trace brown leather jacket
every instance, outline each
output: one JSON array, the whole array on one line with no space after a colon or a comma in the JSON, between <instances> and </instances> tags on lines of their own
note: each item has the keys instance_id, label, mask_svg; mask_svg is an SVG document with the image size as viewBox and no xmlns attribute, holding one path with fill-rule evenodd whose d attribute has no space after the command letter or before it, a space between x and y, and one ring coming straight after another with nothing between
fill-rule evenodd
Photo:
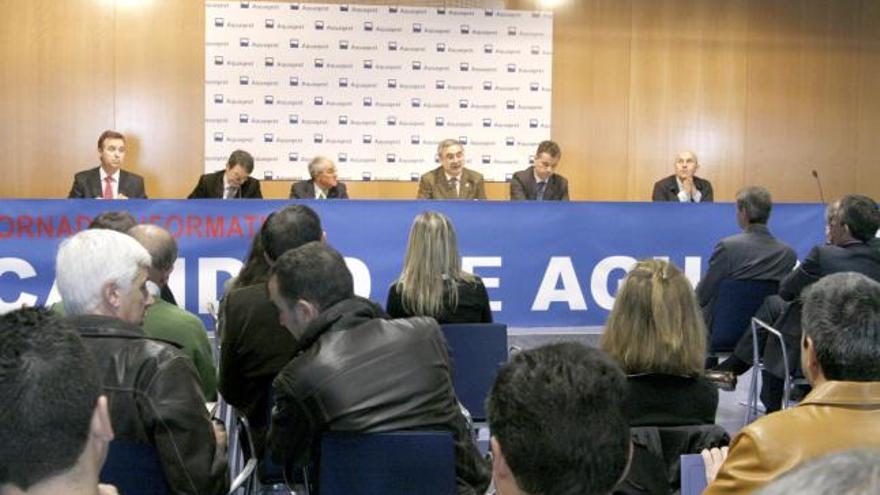
<instances>
[{"instance_id":1,"label":"brown leather jacket","mask_svg":"<svg viewBox=\"0 0 880 495\"><path fill-rule=\"evenodd\" d=\"M796 407L770 414L748 425L734 438L727 458L721 467L715 480L703 495L740 494L751 493L802 462L835 451L856 448L880 448L880 382L854 382L828 381L818 386Z\"/></svg>"},{"instance_id":2,"label":"brown leather jacket","mask_svg":"<svg viewBox=\"0 0 880 495\"><path fill-rule=\"evenodd\" d=\"M111 317L91 315L71 316L70 321L80 332L86 345L95 356L102 374L104 392L108 397L111 420L116 439L152 444L157 448L171 492L175 494L208 495L224 493L228 486L227 461L225 446L218 446L195 368L189 358L171 344L145 337L141 328Z\"/></svg>"},{"instance_id":3,"label":"brown leather jacket","mask_svg":"<svg viewBox=\"0 0 880 495\"><path fill-rule=\"evenodd\" d=\"M358 297L342 301L328 308L309 324L298 344L298 354L278 375L274 382L275 404L269 438L271 447L277 458L283 458L288 471L308 463L312 445L322 431L376 432L412 429L440 429L450 431L454 435L459 494L484 493L490 478L488 463L482 459L469 433L466 421L459 408L453 391L449 358L444 338L435 319L422 317L387 321L380 306Z\"/></svg>"}]
</instances>

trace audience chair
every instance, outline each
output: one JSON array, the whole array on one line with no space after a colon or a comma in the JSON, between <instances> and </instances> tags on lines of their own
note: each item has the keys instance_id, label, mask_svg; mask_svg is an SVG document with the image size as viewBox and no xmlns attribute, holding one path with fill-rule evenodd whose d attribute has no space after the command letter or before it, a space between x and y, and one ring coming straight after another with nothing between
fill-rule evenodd
<instances>
[{"instance_id":1,"label":"audience chair","mask_svg":"<svg viewBox=\"0 0 880 495\"><path fill-rule=\"evenodd\" d=\"M454 445L452 434L446 431L412 430L361 434L341 432L327 432L322 435L318 465L318 483L316 489L310 490L310 495L413 495L453 495L457 494Z\"/></svg>"},{"instance_id":2,"label":"audience chair","mask_svg":"<svg viewBox=\"0 0 880 495\"><path fill-rule=\"evenodd\" d=\"M701 454L685 454L681 456L681 471L680 475L681 479L681 488L680 495L699 495L704 491L708 484L705 471L705 464Z\"/></svg>"},{"instance_id":3,"label":"audience chair","mask_svg":"<svg viewBox=\"0 0 880 495\"><path fill-rule=\"evenodd\" d=\"M757 318L752 317L751 322L751 329L753 337L753 369L749 387L747 409L744 424L748 424L755 420L760 412L758 404L760 400L761 385L759 382L761 373L766 369L763 357L759 349L758 334L759 328L768 332L767 347L773 342L778 345L781 353L781 361L783 380L783 392L781 408L786 409L792 405L790 398L792 389L796 386L808 384L799 372L799 365L795 365L789 360L795 357L789 355L784 336L782 332ZM798 353L797 359L801 359ZM781 320L785 318L784 314Z\"/></svg>"},{"instance_id":4,"label":"audience chair","mask_svg":"<svg viewBox=\"0 0 880 495\"><path fill-rule=\"evenodd\" d=\"M728 445L730 441L729 435L724 428L717 424L693 425L667 427L631 427L631 434L634 441L646 446L653 454L661 459L666 468L666 476L672 492L677 492L681 485L681 457L685 454L699 454L703 449Z\"/></svg>"},{"instance_id":5,"label":"audience chair","mask_svg":"<svg viewBox=\"0 0 880 495\"><path fill-rule=\"evenodd\" d=\"M235 423L236 429L229 438L236 438L240 447L241 459L244 459L244 464L240 469L236 469L232 471L233 478L229 490L228 495L255 495L257 492L257 482L256 477L257 459L254 454L255 450L249 424L245 417L236 413ZM230 467L232 462L232 457L230 454Z\"/></svg>"},{"instance_id":6,"label":"audience chair","mask_svg":"<svg viewBox=\"0 0 880 495\"><path fill-rule=\"evenodd\" d=\"M161 463L157 449L153 445L145 443L136 443L118 439L110 442L107 457L100 474L100 483L115 485L119 493L127 495L164 495L170 493Z\"/></svg>"},{"instance_id":7,"label":"audience chair","mask_svg":"<svg viewBox=\"0 0 880 495\"><path fill-rule=\"evenodd\" d=\"M449 324L441 325L449 349L452 366L453 387L459 400L470 413L475 422L486 422L485 401L499 369L508 360L507 337L507 324L490 323L488 324Z\"/></svg>"},{"instance_id":8,"label":"audience chair","mask_svg":"<svg viewBox=\"0 0 880 495\"><path fill-rule=\"evenodd\" d=\"M726 279L721 284L713 308L713 315L710 333L710 357L717 359L717 354L728 354L734 351L737 343L748 328L750 319L756 312L766 297L778 292L779 282L770 280L740 280Z\"/></svg>"}]
</instances>

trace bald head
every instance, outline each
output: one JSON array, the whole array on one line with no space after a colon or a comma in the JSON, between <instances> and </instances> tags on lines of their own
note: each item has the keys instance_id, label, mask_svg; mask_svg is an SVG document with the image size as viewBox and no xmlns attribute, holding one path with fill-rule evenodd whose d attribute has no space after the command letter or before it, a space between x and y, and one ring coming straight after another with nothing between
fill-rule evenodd
<instances>
[{"instance_id":1,"label":"bald head","mask_svg":"<svg viewBox=\"0 0 880 495\"><path fill-rule=\"evenodd\" d=\"M148 251L152 259L149 280L160 286L165 285L178 255L178 249L174 237L164 228L149 224L142 224L131 228L128 233Z\"/></svg>"}]
</instances>

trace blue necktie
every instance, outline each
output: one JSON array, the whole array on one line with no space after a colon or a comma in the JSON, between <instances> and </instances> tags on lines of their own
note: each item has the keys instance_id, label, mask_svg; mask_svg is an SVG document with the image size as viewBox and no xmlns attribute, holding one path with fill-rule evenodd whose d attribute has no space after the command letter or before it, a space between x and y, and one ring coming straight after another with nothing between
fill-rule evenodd
<instances>
[{"instance_id":1,"label":"blue necktie","mask_svg":"<svg viewBox=\"0 0 880 495\"><path fill-rule=\"evenodd\" d=\"M545 191L546 186L546 182L542 181L537 183L537 192L536 196L538 201L543 200L543 196Z\"/></svg>"}]
</instances>

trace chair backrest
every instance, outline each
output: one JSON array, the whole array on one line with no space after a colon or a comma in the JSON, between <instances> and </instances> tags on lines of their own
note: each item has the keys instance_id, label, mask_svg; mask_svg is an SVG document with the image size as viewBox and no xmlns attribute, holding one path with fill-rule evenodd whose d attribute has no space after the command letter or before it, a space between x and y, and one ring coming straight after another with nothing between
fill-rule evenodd
<instances>
[{"instance_id":1,"label":"chair backrest","mask_svg":"<svg viewBox=\"0 0 880 495\"><path fill-rule=\"evenodd\" d=\"M673 491L679 490L681 482L681 455L686 454L697 454L705 448L728 446L730 439L729 435L724 428L716 424L703 425L670 426L658 427L632 427L631 431L634 441L647 445L664 461L667 469L667 478Z\"/></svg>"},{"instance_id":2,"label":"chair backrest","mask_svg":"<svg viewBox=\"0 0 880 495\"><path fill-rule=\"evenodd\" d=\"M713 308L710 349L711 353L724 352L732 352L743 333L749 329L750 319L756 312L765 298L778 292L779 282L770 280L735 280L730 279L722 281Z\"/></svg>"},{"instance_id":3,"label":"chair backrest","mask_svg":"<svg viewBox=\"0 0 880 495\"><path fill-rule=\"evenodd\" d=\"M699 495L704 491L708 484L705 472L705 466L703 458L700 454L683 454L680 459L681 469L680 473L681 479L681 495Z\"/></svg>"},{"instance_id":4,"label":"chair backrest","mask_svg":"<svg viewBox=\"0 0 880 495\"><path fill-rule=\"evenodd\" d=\"M417 493L421 495L455 495L457 491L454 446L452 434L446 431L427 431L419 430L361 434L330 432L322 434L320 449L318 495L409 495Z\"/></svg>"},{"instance_id":5,"label":"chair backrest","mask_svg":"<svg viewBox=\"0 0 880 495\"><path fill-rule=\"evenodd\" d=\"M489 324L446 324L441 326L449 348L453 374L453 384L457 397L468 410L475 421L486 421L486 414L484 404L499 369L508 359L507 343L507 324L491 323Z\"/></svg>"},{"instance_id":6,"label":"chair backrest","mask_svg":"<svg viewBox=\"0 0 880 495\"><path fill-rule=\"evenodd\" d=\"M118 439L110 442L106 460L100 474L101 483L111 484L117 487L119 492L126 495L162 495L170 493L158 452L152 444L138 443Z\"/></svg>"}]
</instances>

